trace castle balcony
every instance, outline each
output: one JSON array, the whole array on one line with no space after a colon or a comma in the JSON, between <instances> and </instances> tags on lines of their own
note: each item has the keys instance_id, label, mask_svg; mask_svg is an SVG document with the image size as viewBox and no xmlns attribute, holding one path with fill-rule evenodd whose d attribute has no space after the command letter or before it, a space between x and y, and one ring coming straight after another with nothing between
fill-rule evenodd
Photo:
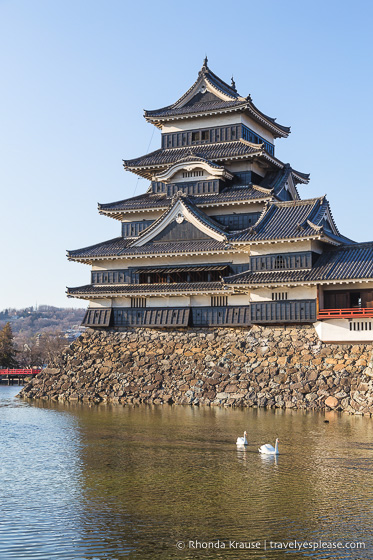
<instances>
[{"instance_id":1,"label":"castle balcony","mask_svg":"<svg viewBox=\"0 0 373 560\"><path fill-rule=\"evenodd\" d=\"M355 308L351 308L329 309L320 309L317 315L317 319L320 320L340 318L348 319L359 318L373 318L373 307L368 308L360 307Z\"/></svg>"},{"instance_id":2,"label":"castle balcony","mask_svg":"<svg viewBox=\"0 0 373 560\"><path fill-rule=\"evenodd\" d=\"M352 290L325 290L321 296L323 303L317 314L317 319L321 320L334 319L373 318L373 289L354 289Z\"/></svg>"}]
</instances>

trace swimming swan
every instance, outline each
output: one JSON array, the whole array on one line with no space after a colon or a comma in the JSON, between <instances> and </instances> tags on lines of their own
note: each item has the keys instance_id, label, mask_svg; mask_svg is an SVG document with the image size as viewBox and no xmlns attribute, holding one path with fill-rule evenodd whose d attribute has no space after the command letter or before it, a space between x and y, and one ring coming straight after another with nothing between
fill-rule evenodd
<instances>
[{"instance_id":1,"label":"swimming swan","mask_svg":"<svg viewBox=\"0 0 373 560\"><path fill-rule=\"evenodd\" d=\"M265 444L261 446L258 450L260 453L264 454L275 455L279 454L278 449L278 445L279 439L277 438L275 443L275 447L269 444Z\"/></svg>"},{"instance_id":2,"label":"swimming swan","mask_svg":"<svg viewBox=\"0 0 373 560\"><path fill-rule=\"evenodd\" d=\"M236 443L236 445L248 445L247 439L246 437L247 433L248 432L244 431L244 437L238 437Z\"/></svg>"}]
</instances>

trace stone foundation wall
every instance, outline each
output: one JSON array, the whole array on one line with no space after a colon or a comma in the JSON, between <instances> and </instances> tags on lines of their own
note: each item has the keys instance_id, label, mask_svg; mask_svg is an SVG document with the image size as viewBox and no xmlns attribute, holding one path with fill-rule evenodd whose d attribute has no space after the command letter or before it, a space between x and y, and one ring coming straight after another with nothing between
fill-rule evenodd
<instances>
[{"instance_id":1,"label":"stone foundation wall","mask_svg":"<svg viewBox=\"0 0 373 560\"><path fill-rule=\"evenodd\" d=\"M196 405L251 406L303 409L332 409L368 415L373 414L373 371L372 344L348 345L325 344L320 342L312 326L276 327L254 327L247 329L210 329L176 330L132 329L124 332L88 331L78 339L53 363L22 389L20 396L27 398L39 398L63 401L106 402L126 404L150 403L157 404L170 403Z\"/></svg>"}]
</instances>

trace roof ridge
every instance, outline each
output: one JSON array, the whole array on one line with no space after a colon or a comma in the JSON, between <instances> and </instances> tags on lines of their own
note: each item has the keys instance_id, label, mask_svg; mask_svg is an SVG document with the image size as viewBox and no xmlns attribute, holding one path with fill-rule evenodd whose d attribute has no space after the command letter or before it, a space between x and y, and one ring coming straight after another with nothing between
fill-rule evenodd
<instances>
[{"instance_id":1,"label":"roof ridge","mask_svg":"<svg viewBox=\"0 0 373 560\"><path fill-rule=\"evenodd\" d=\"M316 203L316 201L319 201L324 198L325 194L321 197L316 197L308 199L304 199L285 201L275 201L271 202L271 204L283 207L289 207L307 205L307 204Z\"/></svg>"}]
</instances>

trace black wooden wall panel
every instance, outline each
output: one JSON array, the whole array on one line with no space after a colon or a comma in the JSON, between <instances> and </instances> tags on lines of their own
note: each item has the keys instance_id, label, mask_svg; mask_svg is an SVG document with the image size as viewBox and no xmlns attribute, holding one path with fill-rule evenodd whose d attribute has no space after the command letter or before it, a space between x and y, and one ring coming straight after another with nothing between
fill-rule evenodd
<instances>
[{"instance_id":1,"label":"black wooden wall panel","mask_svg":"<svg viewBox=\"0 0 373 560\"><path fill-rule=\"evenodd\" d=\"M312 268L312 252L300 252L298 253L286 253L272 254L260 256L253 256L250 258L251 266L251 270L254 271L285 270L308 269Z\"/></svg>"},{"instance_id":2,"label":"black wooden wall panel","mask_svg":"<svg viewBox=\"0 0 373 560\"><path fill-rule=\"evenodd\" d=\"M192 324L195 326L217 326L250 325L250 306L227 306L225 307L196 307L192 308Z\"/></svg>"},{"instance_id":3,"label":"black wooden wall panel","mask_svg":"<svg viewBox=\"0 0 373 560\"><path fill-rule=\"evenodd\" d=\"M164 327L188 326L190 311L189 308L113 308L114 316L114 326L118 327L123 326Z\"/></svg>"},{"instance_id":4,"label":"black wooden wall panel","mask_svg":"<svg viewBox=\"0 0 373 560\"><path fill-rule=\"evenodd\" d=\"M200 240L211 239L211 237L201 231L192 224L186 220L179 225L175 220L167 226L165 228L161 233L154 237L152 241L155 242L183 241L192 240Z\"/></svg>"},{"instance_id":5,"label":"black wooden wall panel","mask_svg":"<svg viewBox=\"0 0 373 560\"><path fill-rule=\"evenodd\" d=\"M259 218L261 214L260 212L252 212L250 213L241 213L235 214L217 215L211 216L214 220L223 225L228 227L228 229L232 231L245 229L255 224Z\"/></svg>"},{"instance_id":6,"label":"black wooden wall panel","mask_svg":"<svg viewBox=\"0 0 373 560\"><path fill-rule=\"evenodd\" d=\"M218 127L213 127L201 129L195 129L162 134L162 149L168 149L203 144L236 141L241 138L255 144L264 144L266 150L269 154L274 155L274 144L266 140L254 131L242 124L234 124Z\"/></svg>"},{"instance_id":7,"label":"black wooden wall panel","mask_svg":"<svg viewBox=\"0 0 373 560\"><path fill-rule=\"evenodd\" d=\"M122 236L126 238L129 237L133 237L137 236L145 229L151 225L154 221L155 220L141 220L143 221L123 222L122 223Z\"/></svg>"},{"instance_id":8,"label":"black wooden wall panel","mask_svg":"<svg viewBox=\"0 0 373 560\"><path fill-rule=\"evenodd\" d=\"M251 319L252 323L261 323L312 322L316 321L316 300L281 300L279 301L251 302Z\"/></svg>"},{"instance_id":9,"label":"black wooden wall panel","mask_svg":"<svg viewBox=\"0 0 373 560\"><path fill-rule=\"evenodd\" d=\"M189 195L198 195L207 194L218 193L220 189L220 181L216 179L217 180L205 180L171 183L169 184L157 181L152 181L152 193L166 193L168 197L171 197L179 191L181 191Z\"/></svg>"},{"instance_id":10,"label":"black wooden wall panel","mask_svg":"<svg viewBox=\"0 0 373 560\"><path fill-rule=\"evenodd\" d=\"M111 319L112 313L112 308L89 308L86 312L85 316L83 320L82 325L89 327L109 327Z\"/></svg>"}]
</instances>

